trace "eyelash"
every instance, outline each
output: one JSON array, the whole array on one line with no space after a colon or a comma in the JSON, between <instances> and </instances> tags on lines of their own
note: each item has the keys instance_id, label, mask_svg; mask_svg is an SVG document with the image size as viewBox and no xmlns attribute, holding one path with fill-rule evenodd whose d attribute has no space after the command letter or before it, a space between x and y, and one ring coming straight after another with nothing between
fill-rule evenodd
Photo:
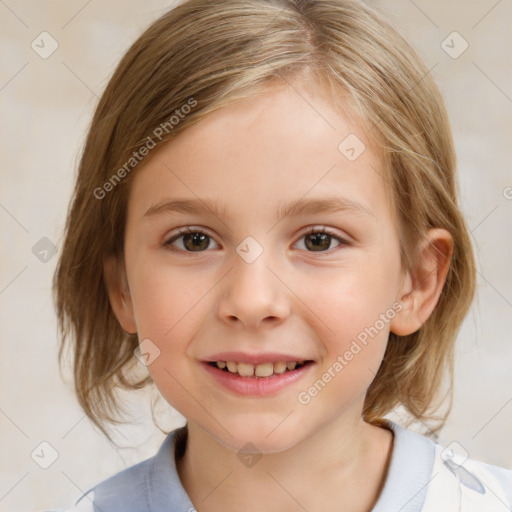
<instances>
[{"instance_id":1,"label":"eyelash","mask_svg":"<svg viewBox=\"0 0 512 512\"><path fill-rule=\"evenodd\" d=\"M201 251L186 251L172 246L172 243L186 234L200 234L205 235L209 238L214 239L208 233L196 228L187 227L181 229L163 244L164 246L169 248L172 252L183 252L191 254L208 252L207 250ZM327 228L320 228L312 227L302 234L299 240L308 235L315 234L325 234L339 242L340 246L324 251L305 251L308 252L313 253L317 252L323 254L329 253L344 246L351 245L348 241L335 234Z\"/></svg>"}]
</instances>

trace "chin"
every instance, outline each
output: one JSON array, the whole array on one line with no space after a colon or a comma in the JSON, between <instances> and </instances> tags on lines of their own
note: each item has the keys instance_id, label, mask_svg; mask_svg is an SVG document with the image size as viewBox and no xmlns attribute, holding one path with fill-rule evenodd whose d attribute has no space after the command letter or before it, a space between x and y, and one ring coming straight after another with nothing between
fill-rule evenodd
<instances>
[{"instance_id":1,"label":"chin","mask_svg":"<svg viewBox=\"0 0 512 512\"><path fill-rule=\"evenodd\" d=\"M229 434L223 428L206 429L206 432L227 448L237 452L241 452L252 451L262 453L276 453L285 451L292 448L306 437L304 427L300 428L293 424L285 425L279 425L279 422L273 421L270 427L268 422L259 422L255 420L248 423L247 421L237 422L230 422L224 425Z\"/></svg>"}]
</instances>

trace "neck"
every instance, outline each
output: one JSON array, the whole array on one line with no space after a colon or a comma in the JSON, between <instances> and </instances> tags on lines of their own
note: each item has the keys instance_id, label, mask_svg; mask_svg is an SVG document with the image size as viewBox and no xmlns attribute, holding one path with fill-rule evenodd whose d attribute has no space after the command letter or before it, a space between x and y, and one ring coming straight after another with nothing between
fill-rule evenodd
<instances>
[{"instance_id":1,"label":"neck","mask_svg":"<svg viewBox=\"0 0 512 512\"><path fill-rule=\"evenodd\" d=\"M177 470L183 485L198 512L211 512L220 510L227 512L243 509L247 512L295 510L341 510L353 512L369 512L376 502L384 484L392 451L392 433L388 430L371 425L358 418L352 421L342 418L325 426L291 448L280 452L257 454L258 459L251 459L254 455L243 458L236 452L219 442L194 423L189 423L187 443L185 453L177 462Z\"/></svg>"}]
</instances>

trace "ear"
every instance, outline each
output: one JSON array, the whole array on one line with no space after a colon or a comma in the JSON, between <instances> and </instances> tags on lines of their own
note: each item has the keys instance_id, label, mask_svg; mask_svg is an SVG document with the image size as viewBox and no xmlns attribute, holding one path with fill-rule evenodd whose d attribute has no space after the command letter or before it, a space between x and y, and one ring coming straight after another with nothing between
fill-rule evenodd
<instances>
[{"instance_id":1,"label":"ear","mask_svg":"<svg viewBox=\"0 0 512 512\"><path fill-rule=\"evenodd\" d=\"M130 334L135 334L137 331L135 320L132 300L128 286L124 262L114 255L110 255L104 259L103 268L104 278L108 293L111 306L116 317L120 323L123 330Z\"/></svg>"},{"instance_id":2,"label":"ear","mask_svg":"<svg viewBox=\"0 0 512 512\"><path fill-rule=\"evenodd\" d=\"M450 233L445 229L437 228L428 231L425 239L420 242L415 260L415 268L405 276L400 293L400 302L404 308L391 320L390 331L401 336L412 334L420 328L430 316L438 301L442 291L450 265L453 251L453 239Z\"/></svg>"}]
</instances>

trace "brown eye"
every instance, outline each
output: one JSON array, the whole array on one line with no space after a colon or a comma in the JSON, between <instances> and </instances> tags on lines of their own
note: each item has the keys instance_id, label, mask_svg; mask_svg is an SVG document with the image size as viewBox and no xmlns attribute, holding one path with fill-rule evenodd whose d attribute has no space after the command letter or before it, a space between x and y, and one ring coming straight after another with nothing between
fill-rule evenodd
<instances>
[{"instance_id":1,"label":"brown eye","mask_svg":"<svg viewBox=\"0 0 512 512\"><path fill-rule=\"evenodd\" d=\"M314 250L312 251L326 250L330 248L331 242L332 237L324 233L319 233L315 234L310 234L306 235L305 239L306 241L305 246L309 249Z\"/></svg>"},{"instance_id":2,"label":"brown eye","mask_svg":"<svg viewBox=\"0 0 512 512\"><path fill-rule=\"evenodd\" d=\"M171 238L163 244L170 247L172 250L181 250L187 252L202 252L209 248L210 242L213 239L208 235L198 230L187 228ZM173 243L181 239L181 246L176 249Z\"/></svg>"},{"instance_id":3,"label":"brown eye","mask_svg":"<svg viewBox=\"0 0 512 512\"><path fill-rule=\"evenodd\" d=\"M338 246L333 247L336 248L343 245L349 245L346 241L324 229L312 228L301 238L305 240L304 246L306 250L310 252L328 252L331 247L332 240L338 241Z\"/></svg>"}]
</instances>

